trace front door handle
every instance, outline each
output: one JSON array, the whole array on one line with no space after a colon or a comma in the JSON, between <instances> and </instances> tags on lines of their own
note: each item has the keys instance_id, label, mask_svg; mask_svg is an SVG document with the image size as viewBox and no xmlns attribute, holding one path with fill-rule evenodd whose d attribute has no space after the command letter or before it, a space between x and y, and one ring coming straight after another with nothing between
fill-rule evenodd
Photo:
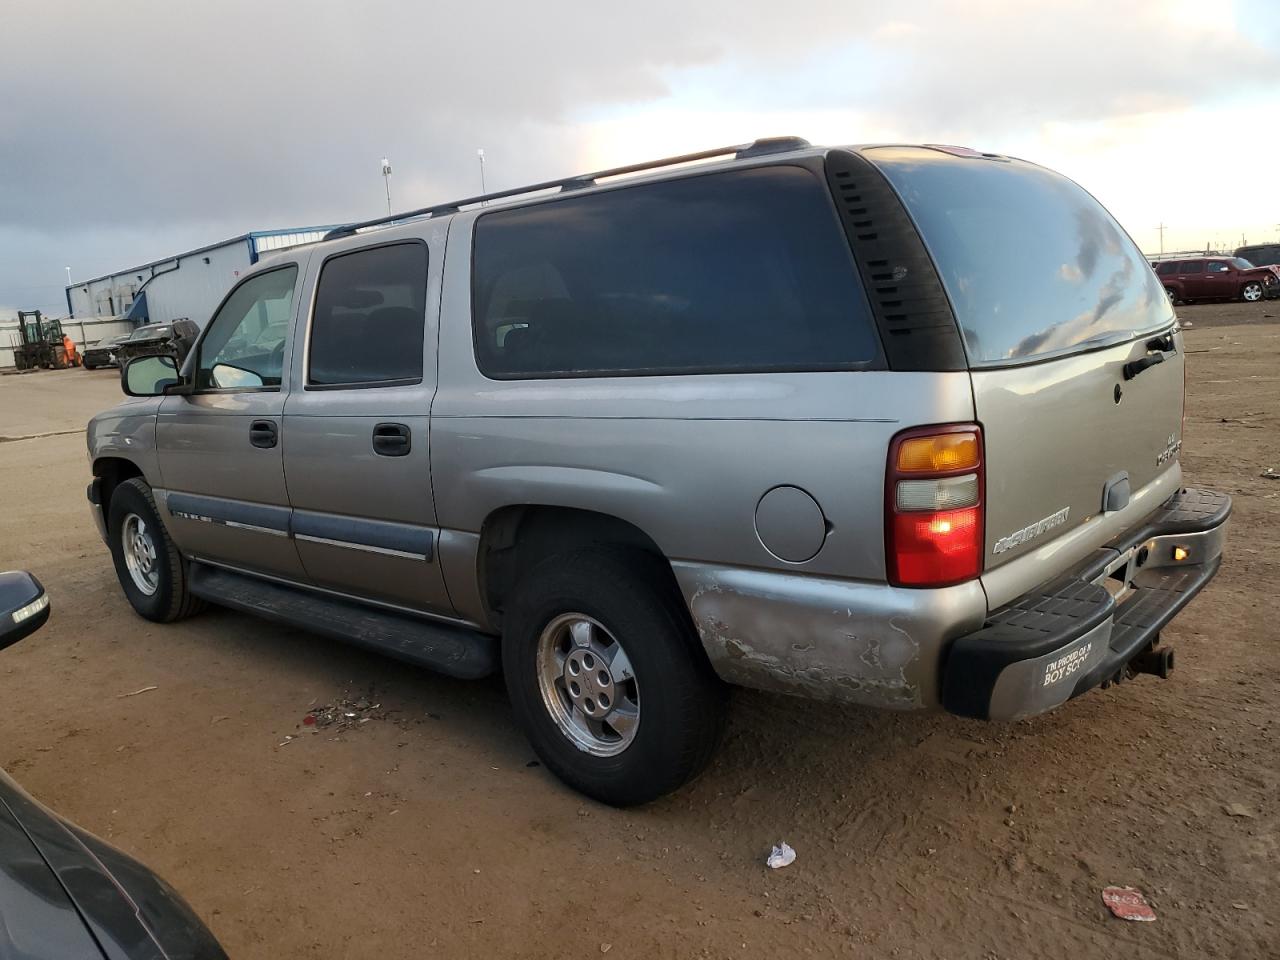
<instances>
[{"instance_id":1,"label":"front door handle","mask_svg":"<svg viewBox=\"0 0 1280 960\"><path fill-rule=\"evenodd\" d=\"M374 427L372 440L375 453L382 456L397 457L407 455L411 449L411 431L406 425L397 423L379 423Z\"/></svg>"},{"instance_id":2,"label":"front door handle","mask_svg":"<svg viewBox=\"0 0 1280 960\"><path fill-rule=\"evenodd\" d=\"M278 429L274 421L268 420L253 420L250 426L250 441L253 446L261 448L274 448L278 441Z\"/></svg>"}]
</instances>

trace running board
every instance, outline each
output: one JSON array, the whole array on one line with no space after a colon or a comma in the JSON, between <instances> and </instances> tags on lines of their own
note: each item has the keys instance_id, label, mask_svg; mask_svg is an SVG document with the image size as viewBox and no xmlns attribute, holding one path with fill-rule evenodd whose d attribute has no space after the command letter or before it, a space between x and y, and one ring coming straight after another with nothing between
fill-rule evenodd
<instances>
[{"instance_id":1,"label":"running board","mask_svg":"<svg viewBox=\"0 0 1280 960\"><path fill-rule=\"evenodd\" d=\"M191 594L218 605L259 616L265 619L357 645L454 677L472 679L488 676L498 669L498 644L496 638L465 628L442 624L248 576L194 561L190 566L189 587Z\"/></svg>"}]
</instances>

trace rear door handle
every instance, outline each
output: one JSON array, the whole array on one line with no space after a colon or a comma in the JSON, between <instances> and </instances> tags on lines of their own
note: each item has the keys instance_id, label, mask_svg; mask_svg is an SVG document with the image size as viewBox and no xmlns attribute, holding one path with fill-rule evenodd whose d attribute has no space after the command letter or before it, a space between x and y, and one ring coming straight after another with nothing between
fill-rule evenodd
<instances>
[{"instance_id":1,"label":"rear door handle","mask_svg":"<svg viewBox=\"0 0 1280 960\"><path fill-rule=\"evenodd\" d=\"M278 441L278 428L272 420L253 420L250 426L250 441L253 446L261 448L274 448Z\"/></svg>"},{"instance_id":2,"label":"rear door handle","mask_svg":"<svg viewBox=\"0 0 1280 960\"><path fill-rule=\"evenodd\" d=\"M374 427L372 440L375 453L379 455L393 457L406 456L411 450L411 431L406 425L397 423L379 423Z\"/></svg>"}]
</instances>

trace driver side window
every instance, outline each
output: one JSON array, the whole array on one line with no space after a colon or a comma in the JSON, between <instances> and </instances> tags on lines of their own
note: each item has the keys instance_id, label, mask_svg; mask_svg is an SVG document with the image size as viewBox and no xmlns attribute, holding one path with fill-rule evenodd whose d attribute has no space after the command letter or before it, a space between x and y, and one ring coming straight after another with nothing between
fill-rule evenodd
<instances>
[{"instance_id":1,"label":"driver side window","mask_svg":"<svg viewBox=\"0 0 1280 960\"><path fill-rule=\"evenodd\" d=\"M291 265L258 275L246 281L234 291L211 321L209 331L201 345L196 377L196 389L261 388L279 388L282 379L284 347L290 325L298 267Z\"/></svg>"}]
</instances>

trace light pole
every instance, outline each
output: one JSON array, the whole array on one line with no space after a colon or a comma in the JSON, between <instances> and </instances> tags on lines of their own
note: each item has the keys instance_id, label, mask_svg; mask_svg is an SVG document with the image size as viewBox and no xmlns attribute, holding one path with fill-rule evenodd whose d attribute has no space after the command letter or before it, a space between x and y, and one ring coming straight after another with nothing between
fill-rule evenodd
<instances>
[{"instance_id":1,"label":"light pole","mask_svg":"<svg viewBox=\"0 0 1280 960\"><path fill-rule=\"evenodd\" d=\"M384 156L381 161L381 167L385 185L388 216L392 213L392 207L389 183L392 172L392 167L388 158Z\"/></svg>"},{"instance_id":2,"label":"light pole","mask_svg":"<svg viewBox=\"0 0 1280 960\"><path fill-rule=\"evenodd\" d=\"M486 193L487 189L485 183L485 152L483 148L477 148L477 154L479 162L481 185L481 191L482 195Z\"/></svg>"}]
</instances>

